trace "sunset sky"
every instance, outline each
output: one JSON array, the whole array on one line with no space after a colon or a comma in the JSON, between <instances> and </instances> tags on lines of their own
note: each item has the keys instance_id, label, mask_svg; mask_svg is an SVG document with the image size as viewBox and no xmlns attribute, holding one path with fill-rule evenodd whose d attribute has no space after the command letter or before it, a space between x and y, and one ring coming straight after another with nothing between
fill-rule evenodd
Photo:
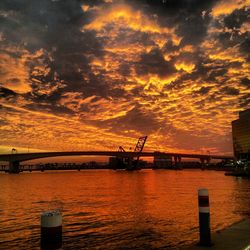
<instances>
[{"instance_id":1,"label":"sunset sky","mask_svg":"<svg viewBox=\"0 0 250 250\"><path fill-rule=\"evenodd\" d=\"M94 0L32 0L1 0L0 7L0 133L0 153L9 153L11 148L16 147L19 151L32 150L66 151L71 150L117 150L121 144L126 150L134 146L139 136L149 135L144 151L195 152L199 153L232 154L231 121L237 119L238 112L250 108L250 0Z\"/></svg>"}]
</instances>

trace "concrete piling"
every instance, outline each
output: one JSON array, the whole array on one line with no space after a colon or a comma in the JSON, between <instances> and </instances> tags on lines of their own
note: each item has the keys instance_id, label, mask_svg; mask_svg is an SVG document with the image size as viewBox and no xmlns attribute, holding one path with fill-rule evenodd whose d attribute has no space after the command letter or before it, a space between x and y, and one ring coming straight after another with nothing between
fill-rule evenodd
<instances>
[{"instance_id":1,"label":"concrete piling","mask_svg":"<svg viewBox=\"0 0 250 250\"><path fill-rule=\"evenodd\" d=\"M199 189L198 191L198 195L199 215L199 223L200 241L200 245L203 246L211 246L211 239L210 220L210 216L209 199L208 190L206 189Z\"/></svg>"},{"instance_id":2,"label":"concrete piling","mask_svg":"<svg viewBox=\"0 0 250 250\"><path fill-rule=\"evenodd\" d=\"M43 213L41 216L41 249L45 250L46 249L52 249L50 250L60 249L62 246L62 217L61 213L57 210Z\"/></svg>"}]
</instances>

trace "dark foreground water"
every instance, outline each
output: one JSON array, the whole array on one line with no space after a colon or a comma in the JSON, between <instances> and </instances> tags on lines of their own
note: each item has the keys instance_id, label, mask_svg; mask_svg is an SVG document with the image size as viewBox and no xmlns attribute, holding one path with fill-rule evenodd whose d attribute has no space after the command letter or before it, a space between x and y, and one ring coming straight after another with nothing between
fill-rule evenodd
<instances>
[{"instance_id":1,"label":"dark foreground water","mask_svg":"<svg viewBox=\"0 0 250 250\"><path fill-rule=\"evenodd\" d=\"M0 249L40 249L40 214L45 211L57 208L61 209L63 216L63 249L180 249L198 239L198 226L197 189L201 187L209 188L211 213L211 226L213 231L223 228L249 215L250 209L250 180L226 176L223 172L192 170L175 171L167 170L146 170L135 172L104 170L88 170L79 172L67 172L22 173L18 175L0 174Z\"/></svg>"}]
</instances>

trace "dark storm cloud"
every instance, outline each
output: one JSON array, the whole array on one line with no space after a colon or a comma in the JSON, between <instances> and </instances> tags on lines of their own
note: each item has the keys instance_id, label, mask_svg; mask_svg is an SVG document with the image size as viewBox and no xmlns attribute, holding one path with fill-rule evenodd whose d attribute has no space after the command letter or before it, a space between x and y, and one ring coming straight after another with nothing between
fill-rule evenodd
<instances>
[{"instance_id":1,"label":"dark storm cloud","mask_svg":"<svg viewBox=\"0 0 250 250\"><path fill-rule=\"evenodd\" d=\"M240 107L244 109L247 107L249 108L250 104L250 94L246 94L242 96L239 101L240 101Z\"/></svg>"},{"instance_id":2,"label":"dark storm cloud","mask_svg":"<svg viewBox=\"0 0 250 250\"><path fill-rule=\"evenodd\" d=\"M163 48L163 51L168 52L174 52L179 50L180 48L180 46L178 46L174 45L172 41L170 40L166 42Z\"/></svg>"},{"instance_id":3,"label":"dark storm cloud","mask_svg":"<svg viewBox=\"0 0 250 250\"><path fill-rule=\"evenodd\" d=\"M164 1L160 0L149 0L143 1L138 0L138 2L147 3L151 9L157 10L160 13L165 14L163 13L170 15L170 14L175 15L182 15L184 11L184 13L199 13L203 11L210 10L215 3L219 1L215 0L202 0L204 1L196 0L168 0Z\"/></svg>"},{"instance_id":4,"label":"dark storm cloud","mask_svg":"<svg viewBox=\"0 0 250 250\"><path fill-rule=\"evenodd\" d=\"M246 56L248 62L250 62L250 32L248 32L246 39L243 41L242 42L240 45L240 49L242 53Z\"/></svg>"},{"instance_id":5,"label":"dark storm cloud","mask_svg":"<svg viewBox=\"0 0 250 250\"><path fill-rule=\"evenodd\" d=\"M215 83L218 85L222 85L228 79L227 76L228 69L231 67L241 67L241 62L226 62L215 64L212 60L207 57L206 57L202 51L199 51L189 57L191 58L193 57L196 62L196 66L194 71L190 74L189 75L185 75L181 78L182 82L184 80L189 80L187 79L194 80L201 79L206 82L211 83ZM217 78L223 76L227 77L226 78L218 83Z\"/></svg>"},{"instance_id":6,"label":"dark storm cloud","mask_svg":"<svg viewBox=\"0 0 250 250\"><path fill-rule=\"evenodd\" d=\"M73 0L63 1L54 1L46 0L44 1L6 1L2 2L2 8L5 14L1 16L2 21L4 41L6 46L18 46L22 45L32 53L42 48L46 52L38 58L34 59L29 63L30 73L30 79L33 95L33 97L40 96L39 89L44 88L50 89L55 85L63 82L66 91L68 86L71 91L74 90L84 91L84 80L83 73L87 74L90 72L89 61L89 57L93 55L102 56L102 47L100 43L96 38L94 32L89 31L81 32L83 26L88 20L88 16L82 11L81 7L82 1ZM45 70L37 73L36 66L41 66L41 60ZM62 91L61 88L57 94L60 95Z\"/></svg>"},{"instance_id":7,"label":"dark storm cloud","mask_svg":"<svg viewBox=\"0 0 250 250\"><path fill-rule=\"evenodd\" d=\"M226 74L227 72L227 67L225 64L223 67L221 66L214 67L208 71L207 75L207 77L205 79L209 81L214 81L217 79L215 78ZM207 69L208 70L208 67Z\"/></svg>"},{"instance_id":8,"label":"dark storm cloud","mask_svg":"<svg viewBox=\"0 0 250 250\"><path fill-rule=\"evenodd\" d=\"M131 72L131 65L128 63L122 63L119 67L119 71L121 75L125 76L129 76Z\"/></svg>"},{"instance_id":9,"label":"dark storm cloud","mask_svg":"<svg viewBox=\"0 0 250 250\"><path fill-rule=\"evenodd\" d=\"M202 1L198 0L169 0L165 1L159 0L152 0L142 1L138 0L137 3L141 3L145 11L152 15L155 13L159 16L158 22L163 26L173 27L177 27L177 34L183 38L180 45L191 44L198 44L206 36L207 32L208 25L211 19L210 13L213 6L219 0L206 0Z\"/></svg>"},{"instance_id":10,"label":"dark storm cloud","mask_svg":"<svg viewBox=\"0 0 250 250\"><path fill-rule=\"evenodd\" d=\"M182 45L188 44L192 44L196 45L200 43L203 39L206 36L207 32L208 25L211 19L207 13L203 17L201 13L200 15L192 15L185 17L183 17L183 20L181 20L177 29L177 34L183 38L181 42Z\"/></svg>"},{"instance_id":11,"label":"dark storm cloud","mask_svg":"<svg viewBox=\"0 0 250 250\"><path fill-rule=\"evenodd\" d=\"M215 22L215 27L219 29L220 29L224 30L216 35L219 40L221 43L225 48L232 47L238 45L240 45L240 49L242 53L245 53L245 57L248 57L248 61L249 59L250 49L249 45L250 41L249 32L245 30L241 30L242 25L243 25L250 20L250 9L246 8L241 8L243 9L238 9L234 10L231 14L227 15L222 19Z\"/></svg>"},{"instance_id":12,"label":"dark storm cloud","mask_svg":"<svg viewBox=\"0 0 250 250\"><path fill-rule=\"evenodd\" d=\"M229 95L239 95L240 91L239 90L232 87L227 86L221 89L221 90L224 94Z\"/></svg>"},{"instance_id":13,"label":"dark storm cloud","mask_svg":"<svg viewBox=\"0 0 250 250\"><path fill-rule=\"evenodd\" d=\"M138 75L145 75L149 73L156 74L162 77L171 75L172 74L176 71L172 63L169 62L165 60L163 56L161 51L157 48L154 48L156 49L152 49L149 53L142 54L139 62L136 63L136 71Z\"/></svg>"},{"instance_id":14,"label":"dark storm cloud","mask_svg":"<svg viewBox=\"0 0 250 250\"><path fill-rule=\"evenodd\" d=\"M80 1L75 0L71 1L68 0L64 1L55 1L45 0L43 1L16 0L12 1L2 1L2 10L5 11L5 15L2 15L3 21L4 33L5 39L14 43L24 44L26 48L32 51L42 48L50 50L53 46L63 44L63 40L66 43L65 35L72 35L67 37L68 43L73 42L80 33L79 29L87 20L87 18L82 11Z\"/></svg>"},{"instance_id":15,"label":"dark storm cloud","mask_svg":"<svg viewBox=\"0 0 250 250\"><path fill-rule=\"evenodd\" d=\"M18 94L13 91L7 88L1 87L0 85L0 98L2 98L13 97L17 95Z\"/></svg>"},{"instance_id":16,"label":"dark storm cloud","mask_svg":"<svg viewBox=\"0 0 250 250\"><path fill-rule=\"evenodd\" d=\"M204 95L209 93L208 92L211 90L211 87L202 87L197 91L195 92L198 94Z\"/></svg>"},{"instance_id":17,"label":"dark storm cloud","mask_svg":"<svg viewBox=\"0 0 250 250\"><path fill-rule=\"evenodd\" d=\"M106 0L78 0L78 2L82 2L80 3L88 5L92 7L105 4L105 5L109 6L108 5L113 3L111 1L110 3L105 1Z\"/></svg>"},{"instance_id":18,"label":"dark storm cloud","mask_svg":"<svg viewBox=\"0 0 250 250\"><path fill-rule=\"evenodd\" d=\"M250 20L250 9L244 8L240 9L238 9L234 10L231 14L225 17L224 20L225 27L229 28L230 29L239 29L243 23Z\"/></svg>"},{"instance_id":19,"label":"dark storm cloud","mask_svg":"<svg viewBox=\"0 0 250 250\"><path fill-rule=\"evenodd\" d=\"M247 87L250 88L250 80L246 77L242 79L241 78L241 83L242 85Z\"/></svg>"},{"instance_id":20,"label":"dark storm cloud","mask_svg":"<svg viewBox=\"0 0 250 250\"><path fill-rule=\"evenodd\" d=\"M205 81L213 83L217 83L217 78L222 76L226 76L229 68L232 67L241 67L241 62L228 62L226 61L222 63L222 62L215 64L214 61L203 55L205 54L199 53L201 54L197 54L197 60L196 71L191 75L191 79L196 79L200 77ZM222 81L221 84L223 84Z\"/></svg>"},{"instance_id":21,"label":"dark storm cloud","mask_svg":"<svg viewBox=\"0 0 250 250\"><path fill-rule=\"evenodd\" d=\"M102 41L106 42L108 40L111 44L118 45L116 44L123 45L131 44L138 45L142 45L146 46L151 45L155 45L154 41L152 39L151 34L136 30L131 30L131 28L127 27L120 27L120 30L119 28L118 33L113 41L110 40L113 38L107 37ZM106 30L111 30L115 28L117 24L114 22L115 23L107 24L105 27Z\"/></svg>"},{"instance_id":22,"label":"dark storm cloud","mask_svg":"<svg viewBox=\"0 0 250 250\"><path fill-rule=\"evenodd\" d=\"M177 146L190 149L190 141L199 146L205 143L207 136L194 136L187 127L196 123L208 125L202 120L198 121L202 115L208 117L207 106L211 117L217 114L213 105L226 96L234 97L241 96L240 105L245 108L249 103L249 95L243 95L244 91L226 85L229 79L229 69L239 69L243 63L233 63L226 59L222 60L211 59L201 43L220 39L222 49L240 45L241 53L246 56L250 54L248 33L239 33L240 28L246 20L246 12L240 9L216 22L211 13L211 9L218 0L155 0L115 1L107 3L103 0L60 0L27 1L25 0L1 1L4 15L1 15L3 52L13 58L22 58L23 49L34 56L24 65L29 69L29 82L32 90L21 95L26 101L19 105L25 108L51 114L68 115L100 129L125 135L127 131L132 130L147 134L155 133L161 127L166 136L170 130ZM15 93L6 87L0 89L0 97L14 99ZM158 75L159 82L149 79L148 83L142 79L139 83L138 76ZM249 85L249 79L242 76L236 79L243 89ZM193 70L175 69L177 63L194 66ZM159 80L172 75L178 79L170 83ZM218 31L216 35L208 32L214 22ZM121 12L121 16L112 21L117 7ZM13 83L18 84L19 79L15 76L8 78ZM99 27L95 29L87 28L87 24L95 24ZM189 51L183 48L187 45L193 45ZM173 121L178 129L165 121ZM109 13L109 19L105 20L104 13ZM82 4L87 5L85 10L82 9ZM7 47L21 49L16 51ZM149 28L144 30L143 24Z\"/></svg>"},{"instance_id":23,"label":"dark storm cloud","mask_svg":"<svg viewBox=\"0 0 250 250\"><path fill-rule=\"evenodd\" d=\"M105 121L101 123L103 127L107 127L108 128L112 131L114 131L120 134L127 130L132 130L139 131L144 134L150 134L156 131L161 125L161 123L157 121L157 116L152 113L148 112L145 112L142 106L138 104L132 109L133 110L128 111L126 115L124 116L108 120Z\"/></svg>"},{"instance_id":24,"label":"dark storm cloud","mask_svg":"<svg viewBox=\"0 0 250 250\"><path fill-rule=\"evenodd\" d=\"M67 115L74 115L74 112L70 109L64 106L59 106L55 104L56 103L52 101L48 101L44 96L44 99L42 99L43 103L41 102L40 104L38 101L35 103L27 104L26 107L27 108L30 110L38 111L45 110L50 113L56 115L66 114Z\"/></svg>"},{"instance_id":25,"label":"dark storm cloud","mask_svg":"<svg viewBox=\"0 0 250 250\"><path fill-rule=\"evenodd\" d=\"M8 122L4 120L0 119L0 126L9 125L9 122ZM0 108L1 110L1 106L0 104Z\"/></svg>"},{"instance_id":26,"label":"dark storm cloud","mask_svg":"<svg viewBox=\"0 0 250 250\"><path fill-rule=\"evenodd\" d=\"M86 96L98 95L96 96L106 97L109 95L109 91L112 91L112 86L110 86L107 80L106 78L105 80L105 75L101 75L101 74L96 75L92 73L89 74L89 80L79 89L82 89L83 94L86 98Z\"/></svg>"},{"instance_id":27,"label":"dark storm cloud","mask_svg":"<svg viewBox=\"0 0 250 250\"><path fill-rule=\"evenodd\" d=\"M43 59L46 69L50 71L45 76L44 72L34 72L37 63L30 64L30 77L33 101L38 102L44 101L55 105L63 93L69 91L77 91L82 92L85 97L96 94L105 97L112 95L122 95L121 91L112 91L112 85L107 84L104 75L95 75L91 73L91 69L89 65L91 55L101 57L103 54L102 39L97 39L94 31L87 31L81 32L81 28L93 18L88 12L83 12L81 8L82 3L91 6L96 6L104 4L104 1L39 1L26 1L16 0L11 2L7 1L3 1L3 9L9 13L4 19L4 36L6 40L16 44L22 44L32 52L41 48L45 49L50 54L43 55ZM147 11L151 14L159 14L159 21L162 26L167 25L166 19L170 25L179 27L177 30L179 35L183 36L182 44L199 42L206 33L206 29L208 21L208 14L215 1L182 0L178 1L167 1L163 5L162 1L153 0L155 1L136 1L137 8ZM160 76L168 76L175 72L175 69L172 62L165 61L161 51L158 49L154 49L147 54L142 54L140 61L136 63L135 67L138 74L145 74L149 73L156 74ZM153 42L148 34L144 32L132 32L128 40L126 27L124 30L120 30L116 43L128 42L136 44L153 45ZM130 74L131 65L125 63L120 65L120 73L125 76ZM179 48L168 41L165 46L165 50L176 50ZM45 88L49 89L56 85L61 85L61 87L47 93L42 93ZM172 15L171 22L165 18L166 14ZM203 16L201 11L208 11Z\"/></svg>"}]
</instances>

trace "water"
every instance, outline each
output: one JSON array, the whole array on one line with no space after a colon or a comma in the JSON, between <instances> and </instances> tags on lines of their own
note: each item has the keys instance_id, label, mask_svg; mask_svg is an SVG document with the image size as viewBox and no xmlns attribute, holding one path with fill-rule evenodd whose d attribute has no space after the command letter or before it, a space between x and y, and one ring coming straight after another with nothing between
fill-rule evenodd
<instances>
[{"instance_id":1,"label":"water","mask_svg":"<svg viewBox=\"0 0 250 250\"><path fill-rule=\"evenodd\" d=\"M57 208L61 209L63 216L63 249L179 249L190 244L198 239L198 222L197 189L204 186L210 190L211 226L213 231L221 229L249 215L250 201L250 180L226 176L223 172L192 170L175 171L167 170L146 170L135 172L104 170L88 170L80 172L76 171L33 173L23 173L18 175L0 174L0 249L40 249L40 214L45 211Z\"/></svg>"}]
</instances>

